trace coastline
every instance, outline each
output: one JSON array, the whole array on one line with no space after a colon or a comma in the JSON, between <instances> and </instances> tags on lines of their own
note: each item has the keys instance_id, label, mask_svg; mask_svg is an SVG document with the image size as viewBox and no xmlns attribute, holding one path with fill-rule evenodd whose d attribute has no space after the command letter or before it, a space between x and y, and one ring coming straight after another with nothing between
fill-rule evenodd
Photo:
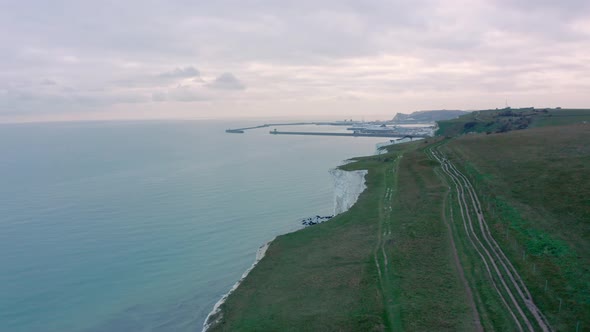
<instances>
[{"instance_id":1,"label":"coastline","mask_svg":"<svg viewBox=\"0 0 590 332\"><path fill-rule=\"evenodd\" d=\"M328 170L334 181L334 216L346 212L357 202L358 198L363 191L367 189L366 180L367 170L343 171L340 167ZM237 282L231 287L229 291L220 298L214 305L212 310L207 316L203 324L202 332L206 332L220 322L223 316L221 307L232 293L237 290L248 275L265 256L267 250L272 243L277 238L275 237L260 247L256 253L256 258L252 265L245 271Z\"/></svg>"},{"instance_id":2,"label":"coastline","mask_svg":"<svg viewBox=\"0 0 590 332\"><path fill-rule=\"evenodd\" d=\"M207 316L203 324L202 332L206 331L212 326L216 324L221 318L221 306L226 300L239 286L248 275L265 255L268 248L272 242L276 237L259 247L256 253L256 258L253 264L245 271L237 282L231 287L229 291L220 298L215 304L211 312Z\"/></svg>"}]
</instances>

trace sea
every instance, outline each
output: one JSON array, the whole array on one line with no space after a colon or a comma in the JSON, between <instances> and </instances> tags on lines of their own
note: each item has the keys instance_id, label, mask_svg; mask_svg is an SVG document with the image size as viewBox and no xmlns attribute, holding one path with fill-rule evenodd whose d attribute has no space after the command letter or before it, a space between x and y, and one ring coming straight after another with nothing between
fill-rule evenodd
<instances>
[{"instance_id":1,"label":"sea","mask_svg":"<svg viewBox=\"0 0 590 332\"><path fill-rule=\"evenodd\" d=\"M20 332L60 331L201 331L204 320L215 304L253 263L258 248L275 236L300 229L302 219L317 215L330 215L333 211L333 183L328 171L350 157L375 154L376 144L388 139L376 138L270 135L269 128L250 130L243 134L226 134L224 129L256 125L259 121L145 121L0 124L0 331ZM323 130L344 131L345 127L279 127L278 130Z\"/></svg>"}]
</instances>

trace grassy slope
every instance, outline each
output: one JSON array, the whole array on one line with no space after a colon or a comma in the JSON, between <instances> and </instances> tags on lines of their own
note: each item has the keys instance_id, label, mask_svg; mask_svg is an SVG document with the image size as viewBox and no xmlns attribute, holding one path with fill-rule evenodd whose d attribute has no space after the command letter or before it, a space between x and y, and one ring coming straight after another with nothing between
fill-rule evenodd
<instances>
[{"instance_id":1,"label":"grassy slope","mask_svg":"<svg viewBox=\"0 0 590 332\"><path fill-rule=\"evenodd\" d=\"M366 180L370 189L362 194L356 207L347 213L322 224L278 237L271 245L265 257L250 274L238 289L229 298L223 307L224 315L222 324L213 330L246 331L354 330L361 328L365 330L384 330L385 319L377 279L377 272L372 256L378 225L378 204L384 190L384 184L380 181L383 176L383 168L380 161L365 160L362 164L371 171Z\"/></svg>"},{"instance_id":2,"label":"grassy slope","mask_svg":"<svg viewBox=\"0 0 590 332\"><path fill-rule=\"evenodd\" d=\"M473 328L473 314L469 307L466 292L459 278L457 270L454 265L450 242L450 233L442 218L443 202L447 189L434 171L435 162L430 161L422 149L405 152L398 168L397 186L391 201L392 212L388 221L391 226L391 239L387 242L387 246L392 284L395 291L402 329L409 331L469 330Z\"/></svg>"},{"instance_id":3,"label":"grassy slope","mask_svg":"<svg viewBox=\"0 0 590 332\"><path fill-rule=\"evenodd\" d=\"M525 110L513 109L508 111L501 109L499 110L485 110L477 111L467 114L456 119L438 122L439 126L438 135L449 136L456 136L462 134L471 132L480 133L489 133L502 132L530 128L548 126L563 125L586 122L590 122L590 109L545 109Z\"/></svg>"},{"instance_id":4,"label":"grassy slope","mask_svg":"<svg viewBox=\"0 0 590 332\"><path fill-rule=\"evenodd\" d=\"M471 245L463 224L458 203L455 187L450 179L445 176L440 168L436 167L436 172L452 190L448 192L447 197L443 199L446 219L453 234L455 244L461 265L463 269L465 277L472 291L473 300L479 314L480 321L484 330L509 331L518 330L512 318L505 308L493 287L488 273L483 262ZM444 140L437 144L433 145L433 148L444 146L449 140Z\"/></svg>"},{"instance_id":5,"label":"grassy slope","mask_svg":"<svg viewBox=\"0 0 590 332\"><path fill-rule=\"evenodd\" d=\"M590 326L590 130L590 124L562 127L549 127L492 135L468 135L452 141L444 148L473 180L484 205L495 236L518 269L532 292L536 302L548 317L555 329L575 329L576 322L580 320L583 326ZM559 299L562 299L562 307L559 311ZM548 285L545 293L545 279Z\"/></svg>"},{"instance_id":6,"label":"grassy slope","mask_svg":"<svg viewBox=\"0 0 590 332\"><path fill-rule=\"evenodd\" d=\"M535 119L531 125L531 127L559 126L564 125L575 124L579 124L584 121L590 123L590 109L563 109L561 110L552 110L545 116L539 117Z\"/></svg>"},{"instance_id":7,"label":"grassy slope","mask_svg":"<svg viewBox=\"0 0 590 332\"><path fill-rule=\"evenodd\" d=\"M466 303L465 293L452 262L448 231L441 218L442 200L445 190L425 154L417 149L424 143L416 143L397 146L394 151L386 155L364 158L355 163L347 165L346 169L368 169L367 183L368 187L351 210L323 224L279 237L273 242L264 258L223 306L223 321L213 330L316 331L346 331L415 330L462 330L471 328L472 313ZM397 188L391 199L384 199L388 188ZM381 280L375 262L375 252L380 265ZM383 242L387 259L377 246ZM392 234L382 235L389 228Z\"/></svg>"}]
</instances>

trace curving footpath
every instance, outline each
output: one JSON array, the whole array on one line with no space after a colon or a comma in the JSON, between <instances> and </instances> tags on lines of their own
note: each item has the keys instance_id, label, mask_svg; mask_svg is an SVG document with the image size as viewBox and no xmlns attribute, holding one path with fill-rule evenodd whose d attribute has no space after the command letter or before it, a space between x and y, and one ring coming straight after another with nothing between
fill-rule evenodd
<instances>
[{"instance_id":1,"label":"curving footpath","mask_svg":"<svg viewBox=\"0 0 590 332\"><path fill-rule=\"evenodd\" d=\"M395 186L386 186L383 199L380 203L380 215L378 229L377 240L373 252L374 261L378 274L379 283L387 319L390 324L394 324L394 303L389 270L389 260L385 248L387 241L391 239L391 212L392 210L391 201ZM394 181L395 175L401 156L397 156L394 162L391 170L387 170L384 175L384 183L389 183Z\"/></svg>"},{"instance_id":2,"label":"curving footpath","mask_svg":"<svg viewBox=\"0 0 590 332\"><path fill-rule=\"evenodd\" d=\"M546 318L535 304L529 291L519 274L493 238L483 214L480 202L473 187L467 178L435 147L428 149L428 154L440 163L442 170L455 186L464 228L470 243L481 259L490 278L493 287L504 305L514 320L519 330L534 331L538 329L545 331L553 331ZM475 215L477 220L471 218Z\"/></svg>"}]
</instances>

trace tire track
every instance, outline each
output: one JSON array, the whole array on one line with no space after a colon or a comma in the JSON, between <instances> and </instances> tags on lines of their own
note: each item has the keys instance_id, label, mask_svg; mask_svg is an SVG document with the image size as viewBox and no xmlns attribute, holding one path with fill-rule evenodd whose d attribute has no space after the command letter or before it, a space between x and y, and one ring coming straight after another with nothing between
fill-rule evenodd
<instances>
[{"instance_id":1,"label":"tire track","mask_svg":"<svg viewBox=\"0 0 590 332\"><path fill-rule=\"evenodd\" d=\"M457 170L455 166L449 163L454 172L460 176L469 193L473 206L476 208L478 220L485 240L492 249L500 258L500 262L506 273L528 309L534 317L538 325L544 331L552 331L546 318L535 304L529 291L524 282L510 261L503 252L500 247L491 234L482 212L481 204L477 196L473 187L467 178Z\"/></svg>"},{"instance_id":2,"label":"tire track","mask_svg":"<svg viewBox=\"0 0 590 332\"><path fill-rule=\"evenodd\" d=\"M444 197L442 207L442 211L441 215L444 222L447 227L449 234L451 247L453 251L453 259L461 281L465 290L468 299L469 305L473 313L473 322L475 331L480 332L484 331L478 311L473 298L473 293L470 286L466 279L464 270L461 264L457 249L454 240L453 231L451 227L451 223L453 219L453 213L452 204L450 207L450 222L446 217L445 208L447 204L447 200L451 189L450 185L447 192ZM442 178L444 177L437 171L437 175Z\"/></svg>"},{"instance_id":3,"label":"tire track","mask_svg":"<svg viewBox=\"0 0 590 332\"><path fill-rule=\"evenodd\" d=\"M429 154L439 162L443 171L453 182L457 191L457 198L465 231L471 244L483 262L493 287L520 330L524 330L521 323L509 302L515 307L518 315L529 331L534 331L533 324L523 310L521 302L534 318L534 321L542 331L552 331L546 318L534 303L528 289L519 274L493 238L483 215L481 205L473 187L467 178L438 150L429 149ZM477 224L484 242L480 238L474 226L470 211L470 205L477 218ZM502 288L505 292L508 298L501 292Z\"/></svg>"},{"instance_id":4,"label":"tire track","mask_svg":"<svg viewBox=\"0 0 590 332\"><path fill-rule=\"evenodd\" d=\"M457 190L457 198L465 231L472 246L479 255L492 282L492 285L497 294L517 325L519 331L523 331L522 326L514 311L513 311L500 290L495 280L493 272L484 255L477 244L479 241L473 227L470 216L466 210L466 203L463 196L463 189L452 175L448 171L447 166L443 163L441 158L435 154L431 149L430 153L441 163L443 171L450 177Z\"/></svg>"}]
</instances>

